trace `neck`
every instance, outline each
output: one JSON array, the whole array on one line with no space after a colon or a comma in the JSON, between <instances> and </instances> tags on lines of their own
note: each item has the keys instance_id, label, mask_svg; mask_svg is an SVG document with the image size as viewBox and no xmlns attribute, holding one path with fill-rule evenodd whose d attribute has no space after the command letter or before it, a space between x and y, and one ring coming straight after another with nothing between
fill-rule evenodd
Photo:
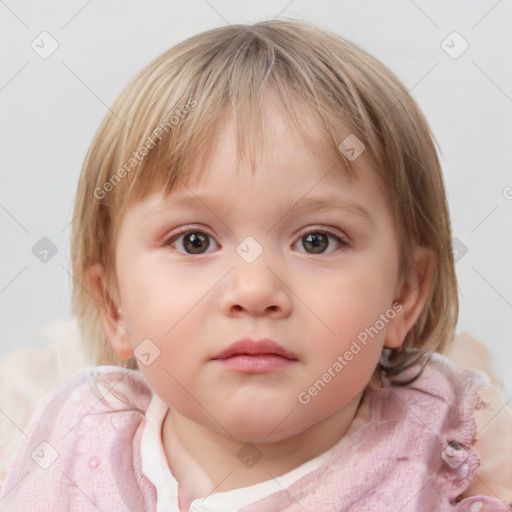
<instances>
[{"instance_id":1,"label":"neck","mask_svg":"<svg viewBox=\"0 0 512 512\"><path fill-rule=\"evenodd\" d=\"M343 437L352 433L354 429L350 428L359 406L363 394L362 392L341 410L304 431L277 442L258 442L250 443L230 437L223 431L216 431L194 422L174 411L169 410L164 421L162 432L164 446L168 463L172 473L178 482L180 491L180 509L187 510L194 499L203 498L212 493L224 492L260 483L283 475L326 451L334 445Z\"/></svg>"}]
</instances>

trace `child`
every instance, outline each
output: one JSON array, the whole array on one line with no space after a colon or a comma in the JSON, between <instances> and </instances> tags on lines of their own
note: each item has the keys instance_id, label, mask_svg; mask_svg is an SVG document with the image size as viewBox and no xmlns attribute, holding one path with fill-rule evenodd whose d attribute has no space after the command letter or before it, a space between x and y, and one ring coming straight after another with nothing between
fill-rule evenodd
<instances>
[{"instance_id":1,"label":"child","mask_svg":"<svg viewBox=\"0 0 512 512\"><path fill-rule=\"evenodd\" d=\"M489 379L481 372L461 369L441 354L453 337L458 308L448 211L440 168L432 136L419 108L391 72L364 51L332 34L302 22L270 21L248 26L230 26L202 33L169 50L144 69L120 96L93 141L79 182L72 244L74 303L84 338L99 364L59 386L40 404L2 492L1 510L206 511L505 511L512 496L509 475L502 472L491 481L482 478L481 448L479 426L492 421Z\"/></svg>"}]
</instances>

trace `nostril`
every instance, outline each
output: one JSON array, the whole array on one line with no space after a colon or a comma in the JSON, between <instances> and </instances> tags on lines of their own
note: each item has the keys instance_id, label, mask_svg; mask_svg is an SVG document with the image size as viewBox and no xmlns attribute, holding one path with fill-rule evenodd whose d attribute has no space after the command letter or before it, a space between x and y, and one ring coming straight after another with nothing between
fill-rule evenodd
<instances>
[{"instance_id":1,"label":"nostril","mask_svg":"<svg viewBox=\"0 0 512 512\"><path fill-rule=\"evenodd\" d=\"M238 305L233 305L231 309L235 312L239 312L244 311L244 308L241 306L237 304ZM271 306L269 306L264 310L267 311L274 312L279 310L279 307L275 305Z\"/></svg>"}]
</instances>

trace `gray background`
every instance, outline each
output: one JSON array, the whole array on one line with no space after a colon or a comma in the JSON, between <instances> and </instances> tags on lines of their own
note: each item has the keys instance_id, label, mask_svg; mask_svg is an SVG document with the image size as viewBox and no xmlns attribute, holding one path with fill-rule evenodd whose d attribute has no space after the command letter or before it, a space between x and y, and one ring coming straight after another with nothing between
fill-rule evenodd
<instances>
[{"instance_id":1,"label":"gray background","mask_svg":"<svg viewBox=\"0 0 512 512\"><path fill-rule=\"evenodd\" d=\"M0 1L0 138L1 148L0 219L0 319L2 327L0 356L21 346L37 344L36 330L52 321L70 317L69 235L75 186L87 148L106 111L132 76L167 47L203 30L229 23L248 23L277 16L303 18L329 29L367 49L390 67L407 86L424 111L439 142L458 253L457 271L459 280L461 308L458 330L468 331L488 344L494 366L505 385L506 400L512 399L512 271L512 141L511 0L459 1L282 1L236 2L232 0L150 1ZM49 238L58 252L45 263L31 251L43 236ZM50 50L53 38L58 44L57 50L45 60L31 47L32 41L41 52ZM52 36L39 36L44 30ZM470 47L458 56L466 44Z\"/></svg>"}]
</instances>

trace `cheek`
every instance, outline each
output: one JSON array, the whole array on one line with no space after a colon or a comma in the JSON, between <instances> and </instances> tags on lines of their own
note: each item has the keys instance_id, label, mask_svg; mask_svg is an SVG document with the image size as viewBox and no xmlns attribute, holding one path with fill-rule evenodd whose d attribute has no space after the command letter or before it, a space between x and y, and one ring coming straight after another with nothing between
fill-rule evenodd
<instances>
[{"instance_id":1,"label":"cheek","mask_svg":"<svg viewBox=\"0 0 512 512\"><path fill-rule=\"evenodd\" d=\"M196 310L192 310L176 297L171 301L164 296L159 301L155 293L154 300L141 302L140 307L130 319L132 344L138 357L138 366L153 391L161 398L182 414L195 418L198 413L195 402L189 396L199 396L205 384L199 371L206 353L201 351L194 337L198 330L199 315ZM146 352L150 354L148 364L144 364L142 355Z\"/></svg>"},{"instance_id":2,"label":"cheek","mask_svg":"<svg viewBox=\"0 0 512 512\"><path fill-rule=\"evenodd\" d=\"M124 282L120 289L123 304L123 308L130 332L140 335L148 336L152 335L160 339L190 313L198 302L208 291L207 285L203 284L201 279L188 279L184 275L169 271L164 265L142 265L133 268L130 272L126 273Z\"/></svg>"},{"instance_id":3,"label":"cheek","mask_svg":"<svg viewBox=\"0 0 512 512\"><path fill-rule=\"evenodd\" d=\"M338 356L342 356L343 373L347 382L360 382L363 374L369 379L378 362L384 343L387 327L396 314L392 307L394 296L394 269L384 265L382 261L372 259L337 274L335 278L327 279L323 282L322 291L308 305L318 318L312 318L310 311L311 324L316 323L318 343L316 347L318 359L315 370L320 374L336 362ZM342 372L338 372L332 371L338 376ZM344 379L336 378L337 382Z\"/></svg>"},{"instance_id":4,"label":"cheek","mask_svg":"<svg viewBox=\"0 0 512 512\"><path fill-rule=\"evenodd\" d=\"M358 334L353 329L360 330L372 324L391 307L394 299L395 284L394 269L370 259L365 265L362 261L360 265L347 267L338 273L333 273L323 281L314 297L309 293L311 300L310 304L311 308L321 319L324 314L326 323L336 333L346 332L348 328L352 335ZM304 288L304 294L308 290Z\"/></svg>"},{"instance_id":5,"label":"cheek","mask_svg":"<svg viewBox=\"0 0 512 512\"><path fill-rule=\"evenodd\" d=\"M169 380L169 373L175 373L178 380L187 379L199 357L197 344L194 343L194 334L200 331L202 323L205 319L205 313L202 309L202 300L209 289L208 284L204 284L201 279L192 279L188 276L171 273L160 265L140 265L125 276L124 286L120 287L123 304L123 313L126 325L129 332L132 346L136 349L144 340L151 352L159 355L154 364L147 368L141 366L141 370L146 373L148 378Z\"/></svg>"}]
</instances>

